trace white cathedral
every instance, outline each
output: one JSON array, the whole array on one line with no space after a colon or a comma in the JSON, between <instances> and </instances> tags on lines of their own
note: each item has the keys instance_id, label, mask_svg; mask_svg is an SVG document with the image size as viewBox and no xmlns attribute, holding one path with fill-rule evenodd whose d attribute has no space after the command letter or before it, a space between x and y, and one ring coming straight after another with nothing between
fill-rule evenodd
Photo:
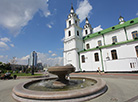
<instances>
[{"instance_id":1,"label":"white cathedral","mask_svg":"<svg viewBox=\"0 0 138 102\"><path fill-rule=\"evenodd\" d=\"M121 15L119 18L119 24L103 30L95 33L93 33L93 29L87 18L86 19L84 27L82 29L79 25L79 20L72 6L70 12L66 21L65 35L64 44L64 65L71 64L76 68L76 71L96 71L99 69L104 72L129 72L138 71L138 18L132 19L128 21L125 22L123 17Z\"/></svg>"}]
</instances>

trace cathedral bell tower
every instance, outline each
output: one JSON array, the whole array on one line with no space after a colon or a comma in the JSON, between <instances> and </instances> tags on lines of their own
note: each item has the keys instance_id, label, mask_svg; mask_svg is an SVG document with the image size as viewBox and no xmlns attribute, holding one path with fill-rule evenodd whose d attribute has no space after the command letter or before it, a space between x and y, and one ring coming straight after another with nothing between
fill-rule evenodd
<instances>
[{"instance_id":1,"label":"cathedral bell tower","mask_svg":"<svg viewBox=\"0 0 138 102\"><path fill-rule=\"evenodd\" d=\"M64 45L64 65L71 64L76 68L76 71L80 71L79 62L79 57L78 52L82 50L83 48L82 32L82 28L79 27L79 21L80 21L77 16L75 12L74 13L74 9L72 5L71 7L70 14L69 14L67 19L66 22L65 34Z\"/></svg>"},{"instance_id":2,"label":"cathedral bell tower","mask_svg":"<svg viewBox=\"0 0 138 102\"><path fill-rule=\"evenodd\" d=\"M87 16L86 19L83 31L83 36L86 36L93 33L93 28L92 28L90 23L89 22Z\"/></svg>"}]
</instances>

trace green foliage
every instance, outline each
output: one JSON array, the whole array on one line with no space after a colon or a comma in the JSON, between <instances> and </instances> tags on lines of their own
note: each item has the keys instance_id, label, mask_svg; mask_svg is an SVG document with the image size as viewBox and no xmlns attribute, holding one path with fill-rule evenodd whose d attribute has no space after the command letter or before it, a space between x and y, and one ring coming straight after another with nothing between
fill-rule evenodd
<instances>
[{"instance_id":1,"label":"green foliage","mask_svg":"<svg viewBox=\"0 0 138 102\"><path fill-rule=\"evenodd\" d=\"M31 68L27 68L29 69L26 69L26 74L31 72Z\"/></svg>"},{"instance_id":2,"label":"green foliage","mask_svg":"<svg viewBox=\"0 0 138 102\"><path fill-rule=\"evenodd\" d=\"M15 73L19 73L18 69L17 71L16 69Z\"/></svg>"},{"instance_id":3,"label":"green foliage","mask_svg":"<svg viewBox=\"0 0 138 102\"><path fill-rule=\"evenodd\" d=\"M41 76L43 74L37 74L31 75L31 73L16 73L12 74L12 77L14 75L21 76Z\"/></svg>"},{"instance_id":4,"label":"green foliage","mask_svg":"<svg viewBox=\"0 0 138 102\"><path fill-rule=\"evenodd\" d=\"M11 70L11 68L10 63L5 64L5 63L0 62L0 70L4 71L5 73L5 70Z\"/></svg>"}]
</instances>

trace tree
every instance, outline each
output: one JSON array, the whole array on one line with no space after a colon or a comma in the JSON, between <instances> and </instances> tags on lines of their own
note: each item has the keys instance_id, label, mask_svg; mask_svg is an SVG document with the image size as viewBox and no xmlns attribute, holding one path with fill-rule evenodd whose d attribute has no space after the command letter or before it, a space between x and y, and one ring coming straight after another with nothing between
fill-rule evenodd
<instances>
[{"instance_id":1,"label":"tree","mask_svg":"<svg viewBox=\"0 0 138 102\"><path fill-rule=\"evenodd\" d=\"M11 64L16 64L17 62L16 57L13 57L11 60Z\"/></svg>"}]
</instances>

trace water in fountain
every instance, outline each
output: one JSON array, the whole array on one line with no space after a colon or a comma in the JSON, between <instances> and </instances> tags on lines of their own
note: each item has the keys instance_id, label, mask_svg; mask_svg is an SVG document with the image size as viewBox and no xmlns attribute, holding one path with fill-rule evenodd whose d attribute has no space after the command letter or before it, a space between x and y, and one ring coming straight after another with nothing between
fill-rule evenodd
<instances>
[{"instance_id":1,"label":"water in fountain","mask_svg":"<svg viewBox=\"0 0 138 102\"><path fill-rule=\"evenodd\" d=\"M56 80L57 79L49 80L45 80L38 82L28 85L25 86L26 88L30 90L43 91L65 91L79 89L94 85L96 82L95 80L84 79L78 78L72 78L68 81L70 82L65 86L54 86L53 84Z\"/></svg>"}]
</instances>

